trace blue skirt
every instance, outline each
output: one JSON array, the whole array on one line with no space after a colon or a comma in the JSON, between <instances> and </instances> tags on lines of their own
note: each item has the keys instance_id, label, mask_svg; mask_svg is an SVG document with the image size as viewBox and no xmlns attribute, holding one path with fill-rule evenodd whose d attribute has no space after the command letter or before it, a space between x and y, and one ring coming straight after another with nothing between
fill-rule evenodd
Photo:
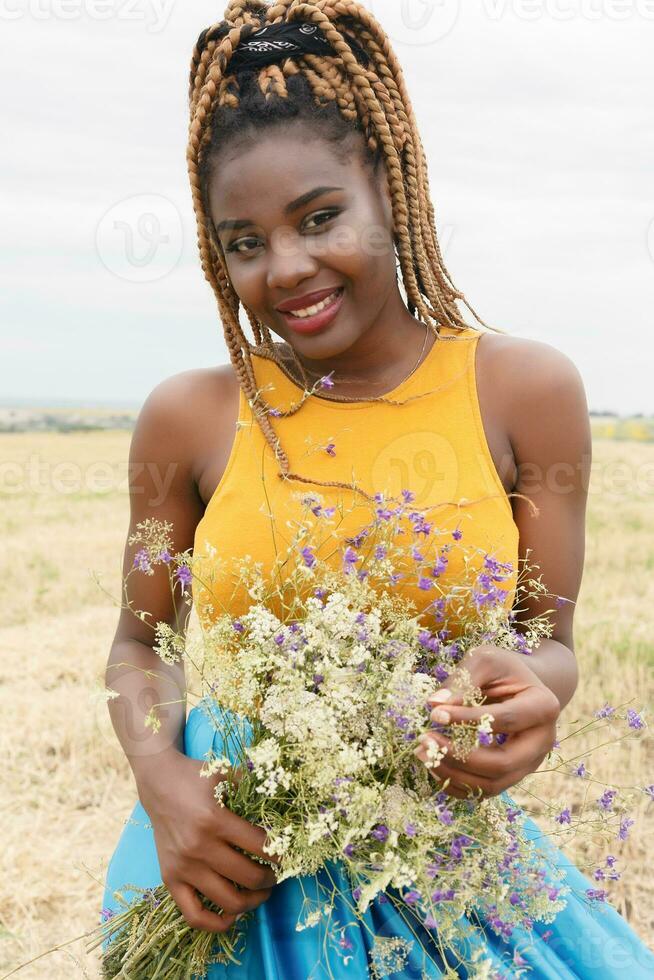
<instances>
[{"instance_id":1,"label":"blue skirt","mask_svg":"<svg viewBox=\"0 0 654 980\"><path fill-rule=\"evenodd\" d=\"M211 980L359 980L371 976L369 964L375 937L405 937L410 950L402 970L388 975L398 980L423 980L445 976L449 966L441 957L434 934L408 927L391 902L375 899L361 921L353 917L349 901L337 899L329 920L299 931L295 928L311 910L324 904L325 891L331 894L335 885L345 895L351 895L348 879L340 864L334 862L317 876L287 880L274 887L270 898L247 919L244 948L239 955L240 965L211 965L206 976ZM594 884L569 863L565 855L548 844L549 853L565 871L567 885L572 889L565 908L551 924L536 924L531 936L517 928L506 942L487 929L474 942L492 963L498 977L528 976L544 980L651 980L654 976L654 955L612 906L587 900L583 893ZM112 893L120 890L128 901L138 896L123 887L129 883L151 889L161 884L160 869L151 825L145 809L137 802L122 832L108 868L103 907L119 913L124 908ZM190 711L185 730L185 755L202 761L208 751L229 756L231 748L202 702ZM454 961L449 963L450 975L468 976ZM527 832L540 837L538 825L527 820ZM473 952L469 942L460 952ZM430 950L426 960L423 948Z\"/></svg>"}]
</instances>

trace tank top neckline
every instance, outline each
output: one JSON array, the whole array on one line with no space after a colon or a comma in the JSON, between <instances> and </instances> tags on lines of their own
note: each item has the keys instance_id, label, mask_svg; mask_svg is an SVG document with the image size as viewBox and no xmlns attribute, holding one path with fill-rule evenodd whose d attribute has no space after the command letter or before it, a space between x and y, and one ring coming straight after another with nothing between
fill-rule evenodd
<instances>
[{"instance_id":1,"label":"tank top neckline","mask_svg":"<svg viewBox=\"0 0 654 980\"><path fill-rule=\"evenodd\" d=\"M392 389L375 397L380 398L396 398L415 386L423 377L428 367L434 358L436 349L442 337L436 337L418 367L407 377ZM348 410L368 408L377 403L369 399L352 402L342 402L333 400L314 394L309 401L317 401L327 409L342 410ZM293 380L281 366L269 358L253 352L253 356L260 360L269 362L278 373L282 375L289 387L300 394L304 389ZM457 335L467 335L472 331L477 332L472 326L460 331L444 325L440 331L452 331L448 338L453 335L453 339L458 339Z\"/></svg>"}]
</instances>

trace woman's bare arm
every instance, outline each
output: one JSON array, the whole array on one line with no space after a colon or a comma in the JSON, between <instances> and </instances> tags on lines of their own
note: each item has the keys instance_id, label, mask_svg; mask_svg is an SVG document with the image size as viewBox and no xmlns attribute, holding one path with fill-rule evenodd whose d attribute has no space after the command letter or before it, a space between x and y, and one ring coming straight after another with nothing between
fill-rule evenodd
<instances>
[{"instance_id":1,"label":"woman's bare arm","mask_svg":"<svg viewBox=\"0 0 654 980\"><path fill-rule=\"evenodd\" d=\"M583 383L578 370L566 355L549 345L532 341L516 340L512 346L506 368L512 407L507 424L518 472L516 491L528 497L540 511L535 517L526 499L514 498L514 518L520 533L520 557L537 564L544 583L550 592L567 600L552 615L554 628L552 638L542 642L529 659L530 666L556 695L563 708L575 693L578 677L574 650L573 619L582 579L585 553L585 520L592 451L589 414ZM524 617L529 618L553 606L550 599L531 599L525 603Z\"/></svg>"},{"instance_id":2,"label":"woman's bare arm","mask_svg":"<svg viewBox=\"0 0 654 980\"><path fill-rule=\"evenodd\" d=\"M123 609L106 668L106 684L120 695L109 702L110 717L132 769L140 798L152 823L162 878L190 926L212 932L226 932L239 914L254 908L267 898L276 879L270 868L247 857L248 853L264 859L265 832L216 804L212 791L219 777L199 778L202 761L189 758L182 752L186 712L186 691L184 666L167 666L153 650L154 632L149 623L166 622L184 632L190 609L172 598L166 567L154 565L154 575L139 573L130 576L127 597L133 608L149 612L148 622ZM229 433L227 396L216 392L218 371L197 371L176 376L160 384L148 398L139 416L130 451L130 536L140 521L153 518L173 524L173 550L182 552L193 545L195 529L205 509L197 489L199 463L216 442L216 458L227 458L227 446L219 433ZM152 705L163 705L156 710L161 726L156 733L144 724ZM125 545L124 574L132 568L136 547ZM200 899L203 894L224 910L219 915L208 910Z\"/></svg>"},{"instance_id":3,"label":"woman's bare arm","mask_svg":"<svg viewBox=\"0 0 654 980\"><path fill-rule=\"evenodd\" d=\"M165 665L152 649L154 638L153 626L160 620L185 628L188 609L179 601L173 602L166 567L158 566L152 576L136 573L130 576L127 597L135 610L147 610L150 615L145 623L128 610L122 609L106 668L106 684L121 696L108 702L111 720L139 787L151 779L158 779L167 760L183 751L183 735L186 713L184 665ZM130 517L128 537L135 532L138 523L149 518L172 523L175 550L182 551L192 546L195 529L204 509L194 484L192 452L193 446L188 434L187 411L179 411L185 396L192 394L193 378L185 374L166 380L151 393L140 412L132 439L129 460L130 486ZM156 735L143 722L154 704L166 704L156 711L162 725ZM123 574L127 575L132 567L137 546L125 544Z\"/></svg>"}]
</instances>

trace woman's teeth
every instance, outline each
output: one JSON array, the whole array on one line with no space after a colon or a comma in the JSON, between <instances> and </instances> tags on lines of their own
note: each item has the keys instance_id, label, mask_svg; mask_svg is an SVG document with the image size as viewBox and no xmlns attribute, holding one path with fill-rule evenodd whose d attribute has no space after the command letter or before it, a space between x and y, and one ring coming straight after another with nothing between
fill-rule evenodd
<instances>
[{"instance_id":1,"label":"woman's teeth","mask_svg":"<svg viewBox=\"0 0 654 980\"><path fill-rule=\"evenodd\" d=\"M331 304L338 294L339 290L337 290L316 305L303 309L289 312L289 315L298 318L305 318L316 314Z\"/></svg>"}]
</instances>

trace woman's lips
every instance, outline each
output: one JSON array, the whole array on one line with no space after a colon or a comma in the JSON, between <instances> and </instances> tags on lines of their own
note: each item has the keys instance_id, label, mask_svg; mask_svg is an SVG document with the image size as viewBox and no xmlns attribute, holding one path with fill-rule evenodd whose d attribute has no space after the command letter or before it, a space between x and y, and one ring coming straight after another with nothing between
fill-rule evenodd
<instances>
[{"instance_id":1,"label":"woman's lips","mask_svg":"<svg viewBox=\"0 0 654 980\"><path fill-rule=\"evenodd\" d=\"M317 332L330 324L336 316L342 304L344 296L344 288L342 287L336 291L334 300L325 308L313 315L303 318L299 318L289 313L282 312L282 315L290 329L297 333L304 334L309 334Z\"/></svg>"}]
</instances>

